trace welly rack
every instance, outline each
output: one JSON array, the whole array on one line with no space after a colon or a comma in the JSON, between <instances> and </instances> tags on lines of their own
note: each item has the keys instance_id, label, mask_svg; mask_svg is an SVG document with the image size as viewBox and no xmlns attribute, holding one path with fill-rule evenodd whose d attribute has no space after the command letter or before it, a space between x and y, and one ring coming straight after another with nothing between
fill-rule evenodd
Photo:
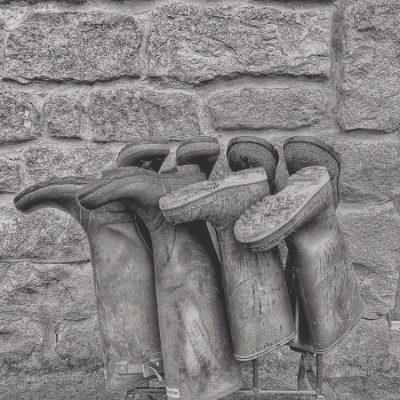
<instances>
[{"instance_id":1,"label":"welly rack","mask_svg":"<svg viewBox=\"0 0 400 400\"><path fill-rule=\"evenodd\" d=\"M323 367L322 354L315 354L307 352L302 352L297 377L297 389L287 390L269 390L260 388L259 373L259 360L257 359L252 361L252 383L251 387L246 387L241 389L236 393L241 394L247 397L253 397L259 399L270 399L282 396L289 397L300 400L309 400L313 399L320 400L326 400L322 389ZM139 387L134 390L127 393L125 400L134 400L136 395L141 394L148 395L150 400L156 400L153 398L166 393L166 389L162 387L154 387L146 386L144 387Z\"/></svg>"}]
</instances>

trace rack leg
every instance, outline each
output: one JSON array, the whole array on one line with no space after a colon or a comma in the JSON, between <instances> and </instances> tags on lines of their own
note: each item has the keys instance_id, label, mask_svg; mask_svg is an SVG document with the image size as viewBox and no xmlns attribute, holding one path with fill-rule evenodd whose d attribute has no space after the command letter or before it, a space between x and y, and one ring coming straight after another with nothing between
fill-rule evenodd
<instances>
[{"instance_id":1,"label":"rack leg","mask_svg":"<svg viewBox=\"0 0 400 400\"><path fill-rule=\"evenodd\" d=\"M253 388L259 389L259 361L260 360L256 359L252 361L253 373Z\"/></svg>"},{"instance_id":2,"label":"rack leg","mask_svg":"<svg viewBox=\"0 0 400 400\"><path fill-rule=\"evenodd\" d=\"M306 388L305 378L306 374L305 358L304 353L302 353L298 371L297 380L297 386L298 390L305 390Z\"/></svg>"},{"instance_id":3,"label":"rack leg","mask_svg":"<svg viewBox=\"0 0 400 400\"><path fill-rule=\"evenodd\" d=\"M316 354L316 391L318 394L322 394L322 377L323 371L322 354Z\"/></svg>"}]
</instances>

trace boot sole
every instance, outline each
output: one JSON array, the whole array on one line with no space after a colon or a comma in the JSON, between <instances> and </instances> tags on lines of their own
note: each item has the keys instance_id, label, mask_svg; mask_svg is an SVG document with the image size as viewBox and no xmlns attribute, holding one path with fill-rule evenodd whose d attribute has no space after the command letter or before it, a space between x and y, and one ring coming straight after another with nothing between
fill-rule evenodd
<instances>
[{"instance_id":1,"label":"boot sole","mask_svg":"<svg viewBox=\"0 0 400 400\"><path fill-rule=\"evenodd\" d=\"M294 173L303 168L311 165L311 163L306 163L301 168L295 169L292 166L294 160L292 156L289 156L290 147L301 145L307 146L306 150L305 148L296 150L305 154L318 154L321 158L325 160L325 163L315 163L314 165L326 166L332 183L332 188L336 194L336 197L339 204L340 200L339 182L341 170L341 156L332 146L315 137L309 136L295 136L297 137L292 137L286 140L283 146L283 153L284 151L286 165L288 170Z\"/></svg>"},{"instance_id":2,"label":"boot sole","mask_svg":"<svg viewBox=\"0 0 400 400\"><path fill-rule=\"evenodd\" d=\"M232 148L236 145L243 144L255 144L261 146L259 147L263 147L272 154L275 160L276 164L278 164L279 160L279 154L275 147L269 142L266 140L258 137L248 136L240 136L235 138L233 138L228 144L227 149L228 159L229 157L229 153Z\"/></svg>"},{"instance_id":3,"label":"boot sole","mask_svg":"<svg viewBox=\"0 0 400 400\"><path fill-rule=\"evenodd\" d=\"M290 178L297 186L288 185L284 190L273 196L268 196L262 201L253 206L241 216L235 225L234 232L236 239L243 245L257 252L268 250L276 246L306 221L311 213L318 205L325 196L329 195L330 183L328 174L325 172L327 177L321 178L317 181L308 179L309 187L303 187L306 180L297 174L293 174ZM248 220L254 217L258 210L261 212L255 221L265 221L259 233L254 232L258 229L254 226L247 227L252 222ZM271 225L268 217L279 219ZM286 195L292 191L298 192L290 197ZM313 168L306 168L301 171L314 169L322 167L315 167ZM267 210L267 216L263 215L263 210ZM266 207L275 204L275 207ZM324 167L320 172L326 171Z\"/></svg>"},{"instance_id":4,"label":"boot sole","mask_svg":"<svg viewBox=\"0 0 400 400\"><path fill-rule=\"evenodd\" d=\"M143 169L134 167L123 167L121 172L115 168L115 173L111 172L106 178L85 187L78 191L76 197L79 203L85 208L90 207L90 203L97 203L97 200L107 196L113 191L130 184L135 184L162 185L164 180L170 187L188 185L199 182L204 179L204 175L197 168L191 168L192 166L172 168L173 173L167 173L160 174L153 171ZM122 180L127 180L126 185L121 185ZM129 183L129 179L135 180ZM87 201L90 196L94 197Z\"/></svg>"},{"instance_id":5,"label":"boot sole","mask_svg":"<svg viewBox=\"0 0 400 400\"><path fill-rule=\"evenodd\" d=\"M136 144L130 144L124 147L119 153L117 159L117 164L119 167L128 166L134 166L138 161L142 161L145 159L159 158L164 159L167 157L170 152L170 145L167 143L155 143L149 142L138 145Z\"/></svg>"},{"instance_id":6,"label":"boot sole","mask_svg":"<svg viewBox=\"0 0 400 400\"><path fill-rule=\"evenodd\" d=\"M215 195L223 191L231 189L235 187L243 187L265 182L266 186L268 182L265 172L262 168L258 168L241 172L238 180L236 175L232 174L228 176L230 180L226 179L221 181L206 181L195 184L177 191L160 199L160 208L165 218L173 223L186 222L178 218L182 215L188 213L205 206L215 200ZM182 201L183 190L185 195L185 200Z\"/></svg>"},{"instance_id":7,"label":"boot sole","mask_svg":"<svg viewBox=\"0 0 400 400\"><path fill-rule=\"evenodd\" d=\"M24 212L25 205L31 201L36 197L40 197L40 193L34 193L43 189L52 187L57 192L57 186L66 185L75 185L81 187L90 183L92 181L83 177L65 177L63 178L53 178L41 183L36 184L29 187L25 189L18 194L14 198L14 203L16 208L20 211Z\"/></svg>"}]
</instances>

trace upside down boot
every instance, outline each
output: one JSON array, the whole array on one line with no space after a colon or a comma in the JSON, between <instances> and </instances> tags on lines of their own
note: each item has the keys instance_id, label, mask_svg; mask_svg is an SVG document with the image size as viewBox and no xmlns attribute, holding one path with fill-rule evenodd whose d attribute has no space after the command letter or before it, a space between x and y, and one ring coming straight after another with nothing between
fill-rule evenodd
<instances>
[{"instance_id":1,"label":"upside down boot","mask_svg":"<svg viewBox=\"0 0 400 400\"><path fill-rule=\"evenodd\" d=\"M142 218L150 232L153 244L160 331L167 393L170 398L188 400L199 400L218 399L239 389L241 384L239 366L233 356L233 352L218 274L218 262L204 222L192 223L175 226L164 220L159 208L159 198L179 188L205 179L205 175L200 172L197 166L178 167L167 173L160 174L135 168L118 172L93 185L89 185L79 193L78 199L83 207L92 209L117 200L122 201Z\"/></svg>"},{"instance_id":2,"label":"upside down boot","mask_svg":"<svg viewBox=\"0 0 400 400\"><path fill-rule=\"evenodd\" d=\"M332 188L333 202L335 210L340 202L340 193L339 189L341 166L341 155L329 145L321 140L311 136L296 136L286 140L283 147L287 169L290 175L304 168L310 166L326 166L329 175ZM305 317L305 313L304 306L298 293L299 286L297 280L296 266L291 260L291 252L289 252L286 267L287 279L291 284L291 297L297 308L296 315L297 334L291 346L295 349L308 349L313 347L310 343L310 328ZM348 331L345 327L337 327L338 342L340 336ZM362 302L358 302L353 306L357 307ZM358 311L362 314L362 308ZM355 280L355 274L352 275ZM290 241L288 245L290 248Z\"/></svg>"},{"instance_id":3,"label":"upside down boot","mask_svg":"<svg viewBox=\"0 0 400 400\"><path fill-rule=\"evenodd\" d=\"M104 367L106 378L106 390L114 392L126 392L135 388L162 371L161 348L159 333L152 257L135 224L135 216L120 203L112 203L91 212L81 208L75 198L76 192L89 182L85 179L73 178L62 178L31 187L16 196L15 205L21 212L28 213L44 207L54 207L70 214L80 223L87 235L90 247L97 307L97 314L104 359Z\"/></svg>"},{"instance_id":4,"label":"upside down boot","mask_svg":"<svg viewBox=\"0 0 400 400\"><path fill-rule=\"evenodd\" d=\"M218 141L216 138L209 136L199 136L185 141L178 146L176 153L176 164L179 166L193 164L198 165L202 173L205 173L207 179L209 178L214 167L218 159L220 152L220 146ZM207 222L207 227L216 252L220 261L221 258L219 252L219 248L214 228Z\"/></svg>"},{"instance_id":5,"label":"upside down boot","mask_svg":"<svg viewBox=\"0 0 400 400\"><path fill-rule=\"evenodd\" d=\"M275 249L271 251L257 254L242 246L236 241L233 235L234 224L241 213L269 193L267 176L263 169L259 168L233 173L223 180L197 183L174 192L160 199L160 206L165 218L175 224L203 220L208 222L216 229L222 262L223 283L234 347L235 357L238 361L252 360L282 344L289 342L294 336L294 323L280 259Z\"/></svg>"},{"instance_id":6,"label":"upside down boot","mask_svg":"<svg viewBox=\"0 0 400 400\"><path fill-rule=\"evenodd\" d=\"M296 271L298 290L304 309L309 335L304 343L296 343L296 347L315 353L322 353L332 348L348 333L361 317L362 303L358 292L357 283L351 261L347 252L336 214L329 175L325 167L316 166L303 169L289 177L287 187L274 196L269 196L254 206L238 220L235 226L235 235L238 241L257 252L272 248L283 239L287 239L290 257Z\"/></svg>"}]
</instances>

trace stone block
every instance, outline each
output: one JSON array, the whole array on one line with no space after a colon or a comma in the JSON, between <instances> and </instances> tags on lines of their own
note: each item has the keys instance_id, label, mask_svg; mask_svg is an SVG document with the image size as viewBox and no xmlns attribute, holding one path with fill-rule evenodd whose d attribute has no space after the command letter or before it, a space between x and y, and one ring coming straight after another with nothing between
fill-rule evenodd
<instances>
[{"instance_id":1,"label":"stone block","mask_svg":"<svg viewBox=\"0 0 400 400\"><path fill-rule=\"evenodd\" d=\"M348 249L356 270L360 285L362 296L366 307L365 316L369 318L376 318L389 313L393 309L399 277L400 253L399 254L400 218L392 203L381 205L359 206L343 205L339 208L338 213Z\"/></svg>"},{"instance_id":2,"label":"stone block","mask_svg":"<svg viewBox=\"0 0 400 400\"><path fill-rule=\"evenodd\" d=\"M96 318L92 318L90 319L86 319L73 321L69 320L64 320L57 326L55 331L57 336L55 353L62 359L66 361L68 366L77 368L82 367L86 368L90 365L98 365L102 363L102 352L98 327Z\"/></svg>"},{"instance_id":3,"label":"stone block","mask_svg":"<svg viewBox=\"0 0 400 400\"><path fill-rule=\"evenodd\" d=\"M214 127L218 129L288 129L288 130L310 126L327 117L327 111L329 107L329 91L324 87L314 85L300 86L302 85L271 88L245 88L237 90L228 90L214 94L208 100L208 107Z\"/></svg>"},{"instance_id":4,"label":"stone block","mask_svg":"<svg viewBox=\"0 0 400 400\"><path fill-rule=\"evenodd\" d=\"M20 189L21 181L20 161L19 157L8 153L9 154L0 154L0 192L16 192Z\"/></svg>"},{"instance_id":5,"label":"stone block","mask_svg":"<svg viewBox=\"0 0 400 400\"><path fill-rule=\"evenodd\" d=\"M0 371L5 373L16 372L40 372L70 367L67 359L60 356L56 351L59 338L58 331L59 327L83 323L87 320L93 320L96 310L92 278L92 271L90 263L82 264L55 264L27 262L2 262L0 266L0 333ZM90 333L83 330L81 341L91 341L97 336L94 328ZM99 361L99 351L95 351L91 360L87 360L87 366ZM72 356L80 360L80 354ZM96 346L95 339L92 345Z\"/></svg>"},{"instance_id":6,"label":"stone block","mask_svg":"<svg viewBox=\"0 0 400 400\"><path fill-rule=\"evenodd\" d=\"M8 89L0 91L0 144L20 142L36 138L41 136L40 120L40 116L34 104L34 100L31 94Z\"/></svg>"},{"instance_id":7,"label":"stone block","mask_svg":"<svg viewBox=\"0 0 400 400\"><path fill-rule=\"evenodd\" d=\"M0 298L0 313L6 313L10 315L38 315L47 319L54 325L63 320L81 320L90 318L95 314L96 310L93 282L93 275L91 263L59 263L55 264L28 262L11 262L0 264L1 289Z\"/></svg>"},{"instance_id":8,"label":"stone block","mask_svg":"<svg viewBox=\"0 0 400 400\"><path fill-rule=\"evenodd\" d=\"M46 208L26 215L16 210L9 196L5 199L1 199L0 206L0 258L4 260L27 259L36 259L48 262L61 261L80 261L90 259L88 245L85 234L77 222L65 213L55 209Z\"/></svg>"},{"instance_id":9,"label":"stone block","mask_svg":"<svg viewBox=\"0 0 400 400\"><path fill-rule=\"evenodd\" d=\"M185 139L200 134L200 128L197 115L198 103L195 96L181 93L143 89L122 89L94 92L90 97L88 112L93 129L93 139L98 142L127 141L142 139Z\"/></svg>"},{"instance_id":10,"label":"stone block","mask_svg":"<svg viewBox=\"0 0 400 400\"><path fill-rule=\"evenodd\" d=\"M127 15L98 12L34 12L28 16L18 28L11 32L6 44L4 70L4 77L24 82L28 80L84 81L108 80L121 77L136 77L140 75L139 54L142 38L142 34L137 21L134 17Z\"/></svg>"},{"instance_id":11,"label":"stone block","mask_svg":"<svg viewBox=\"0 0 400 400\"><path fill-rule=\"evenodd\" d=\"M400 129L400 82L398 78L398 72L400 68L400 60L398 56L398 45L400 38L400 31L398 27L398 22L400 18L400 9L396 0L344 0L343 31L343 58L342 79L339 86L340 98L338 120L344 130L368 130L386 133Z\"/></svg>"},{"instance_id":12,"label":"stone block","mask_svg":"<svg viewBox=\"0 0 400 400\"><path fill-rule=\"evenodd\" d=\"M97 178L101 177L101 171L115 166L115 160L121 145L104 145L75 142L62 143L52 143L35 144L28 147L23 154L23 159L25 163L26 175L26 186L47 180L54 177L77 176L83 176L89 178Z\"/></svg>"},{"instance_id":13,"label":"stone block","mask_svg":"<svg viewBox=\"0 0 400 400\"><path fill-rule=\"evenodd\" d=\"M239 7L220 6L212 7L203 7L195 5L169 4L158 8L152 15L147 48L149 56L149 75L153 77L177 80L192 83L204 82L220 77L231 77L239 75L287 75L328 76L330 68L330 33L332 21L332 8L290 9L270 6L260 7L253 6Z\"/></svg>"},{"instance_id":14,"label":"stone block","mask_svg":"<svg viewBox=\"0 0 400 400\"><path fill-rule=\"evenodd\" d=\"M6 376L0 376L0 383L2 390L0 393L0 400L24 400L28 399L33 400L102 400L121 400L121 393L112 394L106 391L105 386L104 373L101 367L94 371L89 371L81 369L73 369L66 371L57 371L46 374L10 374ZM145 400L145 396L137 396L139 400ZM162 396L160 399L167 399Z\"/></svg>"},{"instance_id":15,"label":"stone block","mask_svg":"<svg viewBox=\"0 0 400 400\"><path fill-rule=\"evenodd\" d=\"M77 138L81 137L81 127L84 110L84 108L80 101L79 97L68 95L53 95L46 97L42 112L43 116L43 120L47 135L54 137L68 137Z\"/></svg>"},{"instance_id":16,"label":"stone block","mask_svg":"<svg viewBox=\"0 0 400 400\"><path fill-rule=\"evenodd\" d=\"M394 359L390 353L390 333L386 319L382 318L375 320L371 320L361 319L357 326L342 340L343 341L324 356L324 373L329 379L351 377L360 377L377 376L377 374L387 374L392 367Z\"/></svg>"}]
</instances>

